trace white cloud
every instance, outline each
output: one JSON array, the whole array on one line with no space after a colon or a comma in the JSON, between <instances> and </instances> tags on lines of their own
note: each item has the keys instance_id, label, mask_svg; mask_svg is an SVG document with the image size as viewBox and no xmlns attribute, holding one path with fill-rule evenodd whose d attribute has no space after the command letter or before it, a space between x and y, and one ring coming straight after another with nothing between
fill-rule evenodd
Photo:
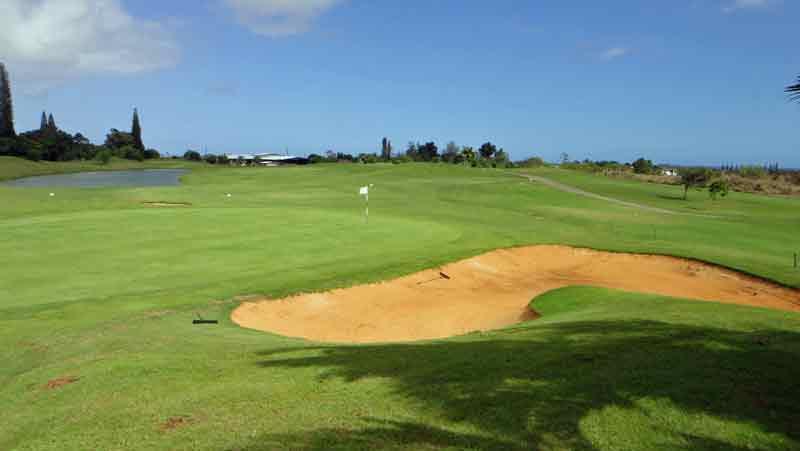
<instances>
[{"instance_id":1,"label":"white cloud","mask_svg":"<svg viewBox=\"0 0 800 451\"><path fill-rule=\"evenodd\" d=\"M343 0L222 0L223 4L233 10L239 22L256 34L273 37L287 36L306 32L310 30L315 19Z\"/></svg>"},{"instance_id":2,"label":"white cloud","mask_svg":"<svg viewBox=\"0 0 800 451\"><path fill-rule=\"evenodd\" d=\"M770 5L770 0L734 0L733 3L723 7L723 11L727 13L735 12L737 10L754 9L764 8Z\"/></svg>"},{"instance_id":3,"label":"white cloud","mask_svg":"<svg viewBox=\"0 0 800 451\"><path fill-rule=\"evenodd\" d=\"M175 65L179 57L178 46L164 25L157 22L137 19L128 14L118 0L0 0L0 61L5 61L15 81L22 84L28 90L40 90L59 82L92 74L130 74L155 70Z\"/></svg>"},{"instance_id":4,"label":"white cloud","mask_svg":"<svg viewBox=\"0 0 800 451\"><path fill-rule=\"evenodd\" d=\"M630 49L623 47L613 47L605 50L600 53L599 58L605 61L609 61L626 56L630 53Z\"/></svg>"}]
</instances>

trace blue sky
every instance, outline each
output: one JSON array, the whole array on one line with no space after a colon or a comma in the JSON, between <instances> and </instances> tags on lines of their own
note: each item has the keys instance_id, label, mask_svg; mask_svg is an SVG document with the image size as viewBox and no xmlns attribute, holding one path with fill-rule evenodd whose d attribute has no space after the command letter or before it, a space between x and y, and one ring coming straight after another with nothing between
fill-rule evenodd
<instances>
[{"instance_id":1,"label":"blue sky","mask_svg":"<svg viewBox=\"0 0 800 451\"><path fill-rule=\"evenodd\" d=\"M354 153L379 151L381 137L388 136L399 150L410 140L478 146L488 140L506 149L515 160L537 154L553 161L564 151L574 158L631 160L641 155L660 162L705 164L778 162L800 168L800 105L790 104L781 90L800 74L797 34L800 3L794 0L548 1L180 0L0 0L0 61L6 61L14 86L17 129L37 128L41 110L52 111L60 127L100 142L109 128L128 129L133 105L140 109L146 145L177 154L189 148L206 148L209 152L288 151L298 154L333 150Z\"/></svg>"}]
</instances>

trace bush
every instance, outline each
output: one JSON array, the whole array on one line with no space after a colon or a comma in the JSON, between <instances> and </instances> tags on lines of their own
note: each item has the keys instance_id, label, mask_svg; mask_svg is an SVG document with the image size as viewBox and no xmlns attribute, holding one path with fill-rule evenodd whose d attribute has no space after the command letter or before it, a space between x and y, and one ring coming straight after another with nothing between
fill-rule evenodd
<instances>
[{"instance_id":1,"label":"bush","mask_svg":"<svg viewBox=\"0 0 800 451\"><path fill-rule=\"evenodd\" d=\"M153 149L148 149L143 152L144 159L160 159L161 157L160 153L157 150Z\"/></svg>"},{"instance_id":2,"label":"bush","mask_svg":"<svg viewBox=\"0 0 800 451\"><path fill-rule=\"evenodd\" d=\"M202 158L198 151L189 150L184 153L183 157L185 160L194 161L202 161Z\"/></svg>"},{"instance_id":3,"label":"bush","mask_svg":"<svg viewBox=\"0 0 800 451\"><path fill-rule=\"evenodd\" d=\"M718 196L720 197L724 197L728 194L729 190L729 185L727 180L720 179L713 182L709 185L709 196L713 199L711 200L716 200Z\"/></svg>"},{"instance_id":4,"label":"bush","mask_svg":"<svg viewBox=\"0 0 800 451\"><path fill-rule=\"evenodd\" d=\"M99 161L101 164L105 165L109 163L113 155L111 150L106 148L103 148L103 149L97 152L95 156L95 160Z\"/></svg>"},{"instance_id":5,"label":"bush","mask_svg":"<svg viewBox=\"0 0 800 451\"><path fill-rule=\"evenodd\" d=\"M203 156L203 160L210 164L216 164L218 159L218 157L216 155L212 154L206 154L204 155Z\"/></svg>"},{"instance_id":6,"label":"bush","mask_svg":"<svg viewBox=\"0 0 800 451\"><path fill-rule=\"evenodd\" d=\"M357 159L360 163L367 164L372 164L377 163L382 160L375 154L360 154Z\"/></svg>"},{"instance_id":7,"label":"bush","mask_svg":"<svg viewBox=\"0 0 800 451\"><path fill-rule=\"evenodd\" d=\"M758 166L743 166L738 169L739 174L745 177L752 178L759 178L764 177L767 173L766 169L762 167Z\"/></svg>"},{"instance_id":8,"label":"bush","mask_svg":"<svg viewBox=\"0 0 800 451\"><path fill-rule=\"evenodd\" d=\"M650 174L654 171L654 166L651 160L647 160L643 158L639 158L631 164L635 173L640 174Z\"/></svg>"},{"instance_id":9,"label":"bush","mask_svg":"<svg viewBox=\"0 0 800 451\"><path fill-rule=\"evenodd\" d=\"M123 158L130 160L142 161L144 160L144 156L143 152L136 148L132 146L125 146L116 150L117 156Z\"/></svg>"},{"instance_id":10,"label":"bush","mask_svg":"<svg viewBox=\"0 0 800 451\"><path fill-rule=\"evenodd\" d=\"M519 167L540 167L545 165L545 164L544 160L540 157L536 156L529 158L518 163Z\"/></svg>"}]
</instances>

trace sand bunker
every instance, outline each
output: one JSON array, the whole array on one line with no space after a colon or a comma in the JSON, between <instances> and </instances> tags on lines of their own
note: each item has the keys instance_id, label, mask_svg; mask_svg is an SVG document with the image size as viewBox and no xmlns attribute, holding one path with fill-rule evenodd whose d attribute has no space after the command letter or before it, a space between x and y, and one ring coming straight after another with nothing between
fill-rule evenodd
<instances>
[{"instance_id":1,"label":"sand bunker","mask_svg":"<svg viewBox=\"0 0 800 451\"><path fill-rule=\"evenodd\" d=\"M232 320L243 327L324 342L351 342L355 343L408 341L448 337L480 330L491 330L536 318L536 313L527 308L531 299L549 290L570 285L586 285L694 299L763 307L800 312L800 292L729 270L689 260L662 256L613 253L558 246L533 246L500 250L386 282L274 300L246 302L232 312Z\"/></svg>"}]
</instances>

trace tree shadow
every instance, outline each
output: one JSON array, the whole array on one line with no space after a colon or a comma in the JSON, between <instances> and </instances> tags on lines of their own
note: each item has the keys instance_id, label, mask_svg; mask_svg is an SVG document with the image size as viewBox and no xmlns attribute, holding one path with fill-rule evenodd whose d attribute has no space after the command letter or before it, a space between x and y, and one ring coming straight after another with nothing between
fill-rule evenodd
<instances>
[{"instance_id":1,"label":"tree shadow","mask_svg":"<svg viewBox=\"0 0 800 451\"><path fill-rule=\"evenodd\" d=\"M337 378L349 381L377 377L389 379L397 394L420 402L431 412L455 424L465 424L481 434L464 434L424 424L393 422L373 418L371 427L345 431L320 429L310 434L262 436L249 450L264 449L278 442L289 448L313 449L396 448L424 448L533 449L548 448L595 449L580 425L587 416L608 407L636 410L641 400L661 400L685 413L709 415L724 421L747 422L779 438L766 448L787 449L798 446L800 439L800 334L781 330L742 332L643 320L635 321L594 321L521 327L504 332L499 340L472 337L440 342L359 346L320 346L309 356L308 347L259 353L261 368L323 368L321 379ZM687 449L738 449L736 444L662 425L664 437L678 437Z\"/></svg>"},{"instance_id":2,"label":"tree shadow","mask_svg":"<svg viewBox=\"0 0 800 451\"><path fill-rule=\"evenodd\" d=\"M685 201L685 200L682 194L680 195L656 194L658 195L655 195L659 198L669 200Z\"/></svg>"}]
</instances>

